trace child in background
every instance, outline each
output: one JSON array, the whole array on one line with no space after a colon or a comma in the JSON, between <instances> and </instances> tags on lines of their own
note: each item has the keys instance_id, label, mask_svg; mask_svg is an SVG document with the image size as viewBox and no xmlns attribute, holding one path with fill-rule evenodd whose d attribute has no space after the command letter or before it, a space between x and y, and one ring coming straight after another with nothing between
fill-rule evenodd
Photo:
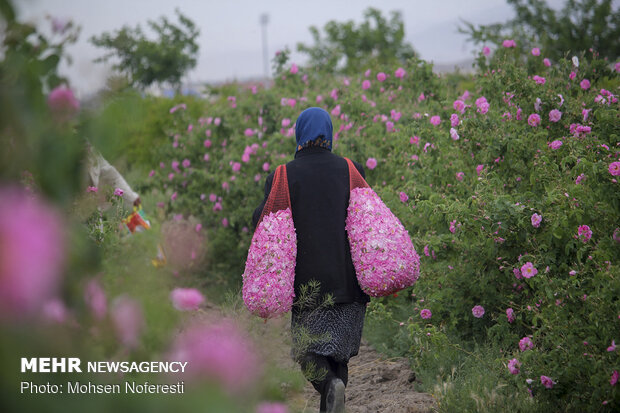
<instances>
[{"instance_id":1,"label":"child in background","mask_svg":"<svg viewBox=\"0 0 620 413\"><path fill-rule=\"evenodd\" d=\"M139 195L131 189L129 185L115 167L110 164L89 142L86 143L87 153L87 167L88 173L92 186L96 187L100 189L107 187L115 189L119 188L122 192L121 196L124 200L126 206L131 209L134 206L139 207L141 203Z\"/></svg>"}]
</instances>

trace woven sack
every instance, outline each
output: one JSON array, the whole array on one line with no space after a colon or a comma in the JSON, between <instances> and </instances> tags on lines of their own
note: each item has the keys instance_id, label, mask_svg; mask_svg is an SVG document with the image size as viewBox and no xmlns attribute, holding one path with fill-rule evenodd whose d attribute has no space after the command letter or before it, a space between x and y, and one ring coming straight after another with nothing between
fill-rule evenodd
<instances>
[{"instance_id":1,"label":"woven sack","mask_svg":"<svg viewBox=\"0 0 620 413\"><path fill-rule=\"evenodd\" d=\"M251 313L266 319L276 317L291 310L294 297L294 285L297 248L297 240L292 216L286 169L285 165L280 165L276 170L272 186L254 233L249 250L243 277L243 286L242 291L244 303Z\"/></svg>"},{"instance_id":2,"label":"woven sack","mask_svg":"<svg viewBox=\"0 0 620 413\"><path fill-rule=\"evenodd\" d=\"M350 197L346 221L346 228L350 245L351 254L358 282L362 290L367 294L374 297L390 295L398 291L413 285L419 277L420 260L407 231L399 220L390 210L370 187L350 160L345 158L348 164L350 183Z\"/></svg>"}]
</instances>

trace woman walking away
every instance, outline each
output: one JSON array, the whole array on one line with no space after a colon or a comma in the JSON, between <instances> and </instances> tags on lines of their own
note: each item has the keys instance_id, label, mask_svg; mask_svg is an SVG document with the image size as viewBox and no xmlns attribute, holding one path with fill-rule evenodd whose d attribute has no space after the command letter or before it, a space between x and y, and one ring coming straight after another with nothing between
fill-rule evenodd
<instances>
[{"instance_id":1,"label":"woman walking away","mask_svg":"<svg viewBox=\"0 0 620 413\"><path fill-rule=\"evenodd\" d=\"M294 346L292 353L305 375L321 396L320 412L344 412L345 389L348 379L348 363L350 358L358 354L368 297L359 287L351 257L345 225L350 190L348 165L345 159L332 153L332 124L329 114L321 108L313 107L303 111L297 119L295 128L297 146L294 159L286 164L292 214L297 236L297 252L294 287L297 302L293 305L291 326ZM327 297L330 304L311 307L300 303L308 295L307 286L316 286L320 303ZM270 191L274 177L274 172L267 177L265 187L265 199L253 214L253 222L256 227ZM363 168L359 163L353 163L361 175L365 176Z\"/></svg>"}]
</instances>

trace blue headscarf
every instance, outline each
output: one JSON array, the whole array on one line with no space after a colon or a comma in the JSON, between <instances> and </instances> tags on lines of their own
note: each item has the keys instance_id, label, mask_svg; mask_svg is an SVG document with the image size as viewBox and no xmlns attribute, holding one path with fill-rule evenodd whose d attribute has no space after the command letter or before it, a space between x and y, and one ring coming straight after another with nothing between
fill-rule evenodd
<instances>
[{"instance_id":1,"label":"blue headscarf","mask_svg":"<svg viewBox=\"0 0 620 413\"><path fill-rule=\"evenodd\" d=\"M297 151L310 146L319 146L327 149L331 151L332 147L333 132L333 128L330 116L328 112L321 108L315 107L311 107L303 111L299 116L296 122L295 132L297 145Z\"/></svg>"}]
</instances>

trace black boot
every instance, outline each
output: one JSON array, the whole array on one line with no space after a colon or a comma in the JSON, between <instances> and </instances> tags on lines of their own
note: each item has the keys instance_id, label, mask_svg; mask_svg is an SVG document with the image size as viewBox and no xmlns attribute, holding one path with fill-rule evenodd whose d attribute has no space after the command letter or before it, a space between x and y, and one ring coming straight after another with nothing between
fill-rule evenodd
<instances>
[{"instance_id":1,"label":"black boot","mask_svg":"<svg viewBox=\"0 0 620 413\"><path fill-rule=\"evenodd\" d=\"M345 401L345 386L342 380L338 378L334 378L327 384L326 397L326 413L344 413L345 411L344 407Z\"/></svg>"}]
</instances>

